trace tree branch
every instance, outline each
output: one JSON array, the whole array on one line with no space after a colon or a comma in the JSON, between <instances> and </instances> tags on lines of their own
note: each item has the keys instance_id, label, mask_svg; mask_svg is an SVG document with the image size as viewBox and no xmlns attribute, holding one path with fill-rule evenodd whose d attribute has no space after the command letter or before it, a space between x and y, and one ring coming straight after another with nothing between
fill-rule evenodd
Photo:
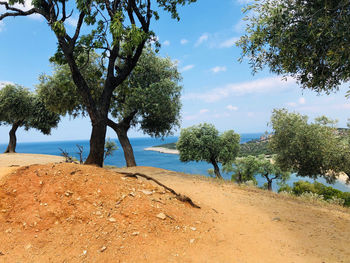
<instances>
[{"instance_id":1,"label":"tree branch","mask_svg":"<svg viewBox=\"0 0 350 263\"><path fill-rule=\"evenodd\" d=\"M20 9L9 5L9 3L1 1L0 0L0 5L5 6L6 10L13 11L13 13L11 12L7 12L1 15L0 16L0 20L4 19L6 17L26 16L28 16L35 13L39 13L39 11L37 8L33 8L27 11L24 11Z\"/></svg>"},{"instance_id":2,"label":"tree branch","mask_svg":"<svg viewBox=\"0 0 350 263\"><path fill-rule=\"evenodd\" d=\"M147 175L139 173L132 173L120 172L116 172L122 174L123 174L127 177L132 177L137 178L137 176L139 176L148 180L152 181L166 189L168 191L175 195L175 198L182 202L189 203L192 207L196 208L200 208L201 207L197 205L193 203L193 202L190 198L185 195L179 194L174 190L172 188L168 187L157 180Z\"/></svg>"}]
</instances>

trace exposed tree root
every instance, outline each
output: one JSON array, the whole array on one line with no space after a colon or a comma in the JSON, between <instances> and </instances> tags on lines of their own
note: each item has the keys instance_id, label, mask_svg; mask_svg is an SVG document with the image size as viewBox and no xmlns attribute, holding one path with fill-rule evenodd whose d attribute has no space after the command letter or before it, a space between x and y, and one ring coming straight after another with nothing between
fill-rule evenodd
<instances>
[{"instance_id":1,"label":"exposed tree root","mask_svg":"<svg viewBox=\"0 0 350 263\"><path fill-rule=\"evenodd\" d=\"M137 178L137 176L139 176L148 180L152 181L166 189L168 191L175 195L175 198L182 202L188 203L189 204L193 207L198 208L200 208L200 206L196 205L190 198L184 195L177 193L176 191L169 187L163 184L157 180L147 175L139 173L135 173L117 172L124 175L127 177Z\"/></svg>"}]
</instances>

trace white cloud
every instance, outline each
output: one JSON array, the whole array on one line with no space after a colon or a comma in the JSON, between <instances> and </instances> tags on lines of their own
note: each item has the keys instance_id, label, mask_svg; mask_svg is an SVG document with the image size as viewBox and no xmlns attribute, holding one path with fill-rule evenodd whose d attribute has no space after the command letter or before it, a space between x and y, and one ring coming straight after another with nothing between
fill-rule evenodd
<instances>
[{"instance_id":1,"label":"white cloud","mask_svg":"<svg viewBox=\"0 0 350 263\"><path fill-rule=\"evenodd\" d=\"M228 105L226 108L231 111L237 111L238 109L238 107L232 105Z\"/></svg>"},{"instance_id":2,"label":"white cloud","mask_svg":"<svg viewBox=\"0 0 350 263\"><path fill-rule=\"evenodd\" d=\"M190 65L184 66L180 71L180 72L184 72L190 70L194 68L194 65L192 64Z\"/></svg>"},{"instance_id":3,"label":"white cloud","mask_svg":"<svg viewBox=\"0 0 350 263\"><path fill-rule=\"evenodd\" d=\"M199 112L199 114L203 114L209 112L209 110L207 109L201 109Z\"/></svg>"},{"instance_id":4,"label":"white cloud","mask_svg":"<svg viewBox=\"0 0 350 263\"><path fill-rule=\"evenodd\" d=\"M73 27L76 27L78 22L78 18L68 17L70 18L66 19L65 23Z\"/></svg>"},{"instance_id":5,"label":"white cloud","mask_svg":"<svg viewBox=\"0 0 350 263\"><path fill-rule=\"evenodd\" d=\"M209 34L207 33L205 33L201 35L197 41L195 45L197 47L202 44L202 43L207 41L209 38Z\"/></svg>"},{"instance_id":6,"label":"white cloud","mask_svg":"<svg viewBox=\"0 0 350 263\"><path fill-rule=\"evenodd\" d=\"M304 97L300 97L302 98L299 98L298 102L300 103L298 104L304 105L306 103L306 99Z\"/></svg>"},{"instance_id":7,"label":"white cloud","mask_svg":"<svg viewBox=\"0 0 350 263\"><path fill-rule=\"evenodd\" d=\"M290 102L286 103L287 106L292 107L296 107L297 105L297 103L293 102Z\"/></svg>"},{"instance_id":8,"label":"white cloud","mask_svg":"<svg viewBox=\"0 0 350 263\"><path fill-rule=\"evenodd\" d=\"M224 72L228 69L224 66L217 66L213 68L210 70L214 73Z\"/></svg>"},{"instance_id":9,"label":"white cloud","mask_svg":"<svg viewBox=\"0 0 350 263\"><path fill-rule=\"evenodd\" d=\"M220 43L219 46L221 48L229 48L234 46L235 44L239 39L238 37L235 37L228 39Z\"/></svg>"},{"instance_id":10,"label":"white cloud","mask_svg":"<svg viewBox=\"0 0 350 263\"><path fill-rule=\"evenodd\" d=\"M287 106L292 107L296 107L301 105L305 105L306 103L306 99L304 97L300 97L298 100L298 102L290 102L286 103Z\"/></svg>"},{"instance_id":11,"label":"white cloud","mask_svg":"<svg viewBox=\"0 0 350 263\"><path fill-rule=\"evenodd\" d=\"M12 85L14 85L14 83L9 81L0 81L0 89L9 84Z\"/></svg>"},{"instance_id":12,"label":"white cloud","mask_svg":"<svg viewBox=\"0 0 350 263\"><path fill-rule=\"evenodd\" d=\"M165 41L161 44L164 46L169 46L170 45L170 41L168 40Z\"/></svg>"},{"instance_id":13,"label":"white cloud","mask_svg":"<svg viewBox=\"0 0 350 263\"><path fill-rule=\"evenodd\" d=\"M188 43L189 41L186 39L181 39L180 42L183 46L184 45Z\"/></svg>"},{"instance_id":14,"label":"white cloud","mask_svg":"<svg viewBox=\"0 0 350 263\"><path fill-rule=\"evenodd\" d=\"M32 4L32 0L24 0L24 4L21 4L17 3L14 5L12 6L23 11L27 11L33 8L34 6ZM38 20L42 19L42 16L38 14L31 14L33 15L29 15L28 17L33 19ZM6 10L2 5L0 11L6 11ZM6 3L10 2L7 0L5 0Z\"/></svg>"},{"instance_id":15,"label":"white cloud","mask_svg":"<svg viewBox=\"0 0 350 263\"><path fill-rule=\"evenodd\" d=\"M241 5L245 5L250 4L256 2L253 0L237 0L236 2Z\"/></svg>"},{"instance_id":16,"label":"white cloud","mask_svg":"<svg viewBox=\"0 0 350 263\"><path fill-rule=\"evenodd\" d=\"M182 97L185 99L198 99L202 100L206 102L214 102L219 101L230 96L241 96L249 94L266 93L274 93L288 89L291 86L295 84L295 80L291 78L287 78L287 80L285 80L280 77L268 77L270 78L265 78L247 82L239 83L228 84L223 87L215 88L207 92L197 93L190 93Z\"/></svg>"}]
</instances>

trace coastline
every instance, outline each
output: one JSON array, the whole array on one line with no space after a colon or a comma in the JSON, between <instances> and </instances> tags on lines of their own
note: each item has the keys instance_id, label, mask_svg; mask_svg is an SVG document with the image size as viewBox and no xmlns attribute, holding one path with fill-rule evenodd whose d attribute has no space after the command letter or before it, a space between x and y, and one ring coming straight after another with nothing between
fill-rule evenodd
<instances>
[{"instance_id":1,"label":"coastline","mask_svg":"<svg viewBox=\"0 0 350 263\"><path fill-rule=\"evenodd\" d=\"M180 151L173 149L169 149L162 147L148 147L143 149L146 151L154 151L162 153L171 154L177 154L178 156L179 152Z\"/></svg>"}]
</instances>

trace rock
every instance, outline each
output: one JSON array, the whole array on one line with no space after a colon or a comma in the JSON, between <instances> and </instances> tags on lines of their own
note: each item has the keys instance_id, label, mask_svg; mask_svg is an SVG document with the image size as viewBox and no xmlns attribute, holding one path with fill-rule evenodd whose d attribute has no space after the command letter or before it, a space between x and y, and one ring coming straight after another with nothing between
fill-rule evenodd
<instances>
[{"instance_id":1,"label":"rock","mask_svg":"<svg viewBox=\"0 0 350 263\"><path fill-rule=\"evenodd\" d=\"M100 252L104 252L107 248L108 247L105 246L101 247Z\"/></svg>"},{"instance_id":2,"label":"rock","mask_svg":"<svg viewBox=\"0 0 350 263\"><path fill-rule=\"evenodd\" d=\"M139 190L146 195L151 195L154 193L152 191L144 190Z\"/></svg>"},{"instance_id":3,"label":"rock","mask_svg":"<svg viewBox=\"0 0 350 263\"><path fill-rule=\"evenodd\" d=\"M94 214L98 215L102 215L103 214L99 211L98 211Z\"/></svg>"},{"instance_id":4,"label":"rock","mask_svg":"<svg viewBox=\"0 0 350 263\"><path fill-rule=\"evenodd\" d=\"M192 231L196 231L196 228L195 227L191 227L190 228Z\"/></svg>"},{"instance_id":5,"label":"rock","mask_svg":"<svg viewBox=\"0 0 350 263\"><path fill-rule=\"evenodd\" d=\"M118 221L114 218L112 217L108 219L110 222L116 222Z\"/></svg>"},{"instance_id":6,"label":"rock","mask_svg":"<svg viewBox=\"0 0 350 263\"><path fill-rule=\"evenodd\" d=\"M190 239L190 244L193 244L195 240L196 239Z\"/></svg>"},{"instance_id":7,"label":"rock","mask_svg":"<svg viewBox=\"0 0 350 263\"><path fill-rule=\"evenodd\" d=\"M1 250L0 252L0 256L1 256L5 255Z\"/></svg>"},{"instance_id":8,"label":"rock","mask_svg":"<svg viewBox=\"0 0 350 263\"><path fill-rule=\"evenodd\" d=\"M165 220L166 219L166 215L163 213L159 213L156 217L160 219Z\"/></svg>"},{"instance_id":9,"label":"rock","mask_svg":"<svg viewBox=\"0 0 350 263\"><path fill-rule=\"evenodd\" d=\"M66 196L68 197L74 194L73 193L73 192L69 190L68 189L65 193Z\"/></svg>"},{"instance_id":10,"label":"rock","mask_svg":"<svg viewBox=\"0 0 350 263\"><path fill-rule=\"evenodd\" d=\"M32 246L31 244L27 244L25 247L26 250L30 249Z\"/></svg>"},{"instance_id":11,"label":"rock","mask_svg":"<svg viewBox=\"0 0 350 263\"><path fill-rule=\"evenodd\" d=\"M271 220L273 221L280 221L282 220L278 217L276 217Z\"/></svg>"},{"instance_id":12,"label":"rock","mask_svg":"<svg viewBox=\"0 0 350 263\"><path fill-rule=\"evenodd\" d=\"M138 231L134 232L133 231L132 236L136 236L140 234L140 232L136 232Z\"/></svg>"}]
</instances>

